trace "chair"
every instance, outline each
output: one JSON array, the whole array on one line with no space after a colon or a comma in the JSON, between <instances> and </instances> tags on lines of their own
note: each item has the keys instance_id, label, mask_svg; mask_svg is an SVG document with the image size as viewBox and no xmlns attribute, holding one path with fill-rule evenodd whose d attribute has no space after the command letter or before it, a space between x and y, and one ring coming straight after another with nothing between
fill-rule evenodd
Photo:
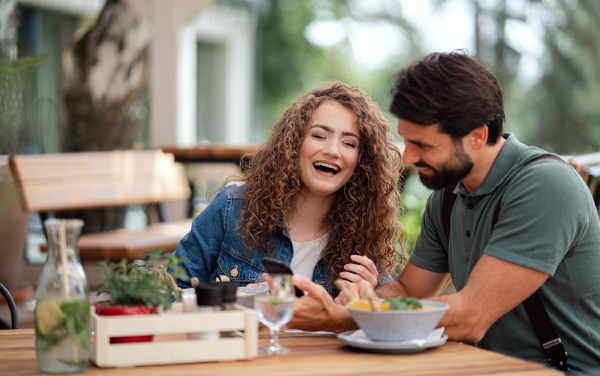
<instances>
[{"instance_id":1,"label":"chair","mask_svg":"<svg viewBox=\"0 0 600 376\"><path fill-rule=\"evenodd\" d=\"M600 204L600 190L598 186L600 182L600 152L593 153L574 156L568 159L568 161L580 174L590 189L592 195L597 208Z\"/></svg>"},{"instance_id":2,"label":"chair","mask_svg":"<svg viewBox=\"0 0 600 376\"><path fill-rule=\"evenodd\" d=\"M94 208L121 207L131 205L152 205L157 209L160 223L151 223L145 230L134 232L122 228L81 235L79 243L81 261L109 259L118 261L125 257L131 260L141 258L144 252L158 248L168 251L174 251L180 239L190 230L192 219L169 221L167 212L162 205L166 202L181 201L185 202L190 198L191 192L183 167L174 161L173 155L164 153L160 150L145 150L141 151L120 151L92 152L28 155L12 155L9 160L24 210L31 212L35 211L47 216L57 211Z\"/></svg>"},{"instance_id":3,"label":"chair","mask_svg":"<svg viewBox=\"0 0 600 376\"><path fill-rule=\"evenodd\" d=\"M0 291L7 302L9 306L11 317L12 329L19 329L19 324L18 311L15 302L10 293L5 287L4 285L0 283ZM5 329L4 327L8 328L6 324L0 319L0 329Z\"/></svg>"}]
</instances>

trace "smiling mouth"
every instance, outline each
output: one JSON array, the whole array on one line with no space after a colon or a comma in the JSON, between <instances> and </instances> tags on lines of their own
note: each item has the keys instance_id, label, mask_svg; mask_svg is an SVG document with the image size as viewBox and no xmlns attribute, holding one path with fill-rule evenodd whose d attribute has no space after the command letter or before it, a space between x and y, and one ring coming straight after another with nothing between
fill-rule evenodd
<instances>
[{"instance_id":1,"label":"smiling mouth","mask_svg":"<svg viewBox=\"0 0 600 376\"><path fill-rule=\"evenodd\" d=\"M338 172L339 174L339 168L333 165L322 162L315 162L313 165L315 169L320 170L324 172L329 173L336 175Z\"/></svg>"},{"instance_id":2,"label":"smiling mouth","mask_svg":"<svg viewBox=\"0 0 600 376\"><path fill-rule=\"evenodd\" d=\"M428 165L424 163L417 163L413 165L419 170L417 171L425 173L433 170L432 169L429 165Z\"/></svg>"}]
</instances>

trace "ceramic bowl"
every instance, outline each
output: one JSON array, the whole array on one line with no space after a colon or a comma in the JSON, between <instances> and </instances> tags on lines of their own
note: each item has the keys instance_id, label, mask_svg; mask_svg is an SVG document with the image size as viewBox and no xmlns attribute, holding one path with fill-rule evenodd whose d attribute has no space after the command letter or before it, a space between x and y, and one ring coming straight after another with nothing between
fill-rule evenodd
<instances>
[{"instance_id":1,"label":"ceramic bowl","mask_svg":"<svg viewBox=\"0 0 600 376\"><path fill-rule=\"evenodd\" d=\"M355 322L365 333L370 339L378 341L397 341L426 338L438 324L449 307L446 303L422 300L423 306L430 307L430 309L386 311L368 311L352 309L346 306Z\"/></svg>"},{"instance_id":2,"label":"ceramic bowl","mask_svg":"<svg viewBox=\"0 0 600 376\"><path fill-rule=\"evenodd\" d=\"M245 307L249 308L254 309L254 302L255 288L243 287L238 287L238 291L237 296L236 303Z\"/></svg>"}]
</instances>

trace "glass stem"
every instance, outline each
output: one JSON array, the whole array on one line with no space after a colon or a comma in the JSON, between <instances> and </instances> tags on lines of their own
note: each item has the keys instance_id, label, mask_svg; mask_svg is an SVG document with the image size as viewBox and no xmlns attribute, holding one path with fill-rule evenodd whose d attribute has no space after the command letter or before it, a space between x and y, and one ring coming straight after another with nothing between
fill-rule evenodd
<instances>
[{"instance_id":1,"label":"glass stem","mask_svg":"<svg viewBox=\"0 0 600 376\"><path fill-rule=\"evenodd\" d=\"M270 342L270 350L273 354L274 353L278 351L280 346L278 338L279 332L279 328L270 328L271 335Z\"/></svg>"}]
</instances>

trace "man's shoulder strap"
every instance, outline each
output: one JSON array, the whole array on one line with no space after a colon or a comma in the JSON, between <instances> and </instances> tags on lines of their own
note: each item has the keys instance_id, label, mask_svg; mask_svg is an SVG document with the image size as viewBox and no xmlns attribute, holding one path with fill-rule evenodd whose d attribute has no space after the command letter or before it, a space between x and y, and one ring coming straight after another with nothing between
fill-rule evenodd
<instances>
[{"instance_id":1,"label":"man's shoulder strap","mask_svg":"<svg viewBox=\"0 0 600 376\"><path fill-rule=\"evenodd\" d=\"M454 184L453 186L445 188L443 196L442 209L442 215L443 227L447 243L449 248L449 241L451 222L451 213L457 197L457 195L453 192L457 184Z\"/></svg>"},{"instance_id":2,"label":"man's shoulder strap","mask_svg":"<svg viewBox=\"0 0 600 376\"><path fill-rule=\"evenodd\" d=\"M451 215L453 207L457 197L453 192L457 184L450 187L446 187L444 190L442 208L442 217L443 227L446 239L449 245L449 239L451 220ZM526 167L530 164L536 161L543 159L553 159L558 160L564 162L562 159L553 155L541 155L527 162L513 177L514 178L522 169ZM496 224L498 217L502 200L504 192L501 197L495 210L492 222L492 227Z\"/></svg>"},{"instance_id":3,"label":"man's shoulder strap","mask_svg":"<svg viewBox=\"0 0 600 376\"><path fill-rule=\"evenodd\" d=\"M547 155L542 155L535 158L529 161L518 170L514 175L509 183L517 176L517 174L521 172L524 168L528 166L534 162L544 159L553 159L566 163L564 160L559 157L552 155L551 155L545 154ZM497 223L501 205L504 194L506 190L502 193L502 194L500 199L495 210L494 215L492 221L492 228Z\"/></svg>"},{"instance_id":4,"label":"man's shoulder strap","mask_svg":"<svg viewBox=\"0 0 600 376\"><path fill-rule=\"evenodd\" d=\"M559 336L556 332L540 297L540 295L537 290L528 298L523 303L527 313L540 339L542 346L550 364L559 370L568 371L567 360L568 355ZM445 188L443 196L442 211L442 215L443 227L447 243L449 248L449 241L451 222L451 213L457 197L453 192L457 184L450 187ZM523 168L536 161L543 159L556 159L564 162L561 158L551 155L542 155L527 162L513 177L514 178ZM504 193L503 193L496 207L492 222L492 228L497 222Z\"/></svg>"}]
</instances>

